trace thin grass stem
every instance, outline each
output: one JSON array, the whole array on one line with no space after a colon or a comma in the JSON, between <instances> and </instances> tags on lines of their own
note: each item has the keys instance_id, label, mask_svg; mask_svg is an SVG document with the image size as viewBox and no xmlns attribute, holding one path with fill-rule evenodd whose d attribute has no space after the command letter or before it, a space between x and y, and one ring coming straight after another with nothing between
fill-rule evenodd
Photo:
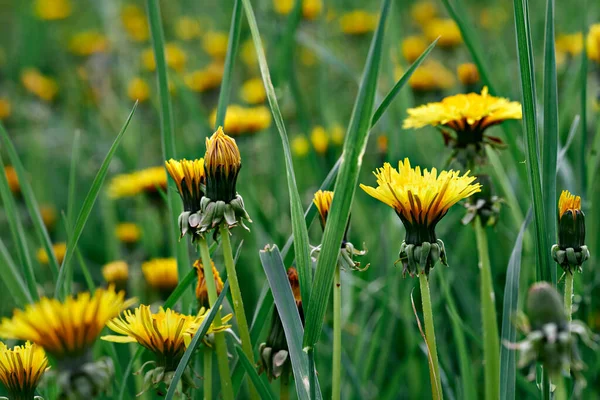
<instances>
[{"instance_id":1,"label":"thin grass stem","mask_svg":"<svg viewBox=\"0 0 600 400\"><path fill-rule=\"evenodd\" d=\"M212 350L208 349L204 349L203 355L204 363L203 373L204 391L204 400L212 400Z\"/></svg>"},{"instance_id":2,"label":"thin grass stem","mask_svg":"<svg viewBox=\"0 0 600 400\"><path fill-rule=\"evenodd\" d=\"M333 355L332 378L332 400L339 400L341 397L341 290L340 267L338 263L335 268L333 291L333 310L334 314L333 327Z\"/></svg>"}]
</instances>

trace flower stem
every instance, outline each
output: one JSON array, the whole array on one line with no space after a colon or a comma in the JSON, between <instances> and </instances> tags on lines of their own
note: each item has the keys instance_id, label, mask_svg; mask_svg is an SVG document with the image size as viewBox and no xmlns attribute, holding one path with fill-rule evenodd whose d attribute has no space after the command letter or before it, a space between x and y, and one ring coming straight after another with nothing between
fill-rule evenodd
<instances>
[{"instance_id":1,"label":"flower stem","mask_svg":"<svg viewBox=\"0 0 600 400\"><path fill-rule=\"evenodd\" d=\"M499 386L500 369L499 354L500 350L498 334L497 317L495 305L495 299L488 248L487 234L478 217L475 222L475 227L479 260L479 264L481 271L481 307L483 328L484 344L485 394L485 399L490 400L494 400L500 398L500 384Z\"/></svg>"},{"instance_id":2,"label":"flower stem","mask_svg":"<svg viewBox=\"0 0 600 400\"><path fill-rule=\"evenodd\" d=\"M204 349L204 372L203 370L204 377L204 400L212 400L212 350L208 349Z\"/></svg>"},{"instance_id":3,"label":"flower stem","mask_svg":"<svg viewBox=\"0 0 600 400\"><path fill-rule=\"evenodd\" d=\"M552 380L556 386L554 393L554 400L567 400L567 396L564 379L560 374L555 374Z\"/></svg>"},{"instance_id":4,"label":"flower stem","mask_svg":"<svg viewBox=\"0 0 600 400\"><path fill-rule=\"evenodd\" d=\"M230 372L227 355L227 350L224 333L215 333L214 338L221 384L221 389L224 399L229 400L233 400L234 396ZM199 238L199 244L200 250L206 285L209 299L209 303L212 307L217 299L217 295L209 249L205 238ZM221 325L221 315L219 310L216 316L213 323L217 327Z\"/></svg>"},{"instance_id":5,"label":"flower stem","mask_svg":"<svg viewBox=\"0 0 600 400\"><path fill-rule=\"evenodd\" d=\"M564 299L565 309L567 317L568 322L571 323L572 319L572 309L573 293L574 275L569 272L565 272L565 290Z\"/></svg>"},{"instance_id":6,"label":"flower stem","mask_svg":"<svg viewBox=\"0 0 600 400\"><path fill-rule=\"evenodd\" d=\"M421 292L422 304L425 326L426 341L430 357L429 363L432 392L432 398L435 400L441 400L443 396L441 389L441 382L439 365L433 320L433 316L428 278L426 274L421 272L419 275L419 280Z\"/></svg>"},{"instance_id":7,"label":"flower stem","mask_svg":"<svg viewBox=\"0 0 600 400\"><path fill-rule=\"evenodd\" d=\"M253 347L251 341L249 330L242 299L241 292L234 262L229 229L225 223L221 225L221 234L224 258L227 276L230 286L234 311L238 326L243 350L245 354L253 365L255 365ZM254 400L258 400L258 393L249 380L250 390L250 398Z\"/></svg>"},{"instance_id":8,"label":"flower stem","mask_svg":"<svg viewBox=\"0 0 600 400\"><path fill-rule=\"evenodd\" d=\"M333 292L333 311L334 315L333 326L333 351L332 384L332 400L339 400L341 397L341 289L340 268L338 263L335 268Z\"/></svg>"},{"instance_id":9,"label":"flower stem","mask_svg":"<svg viewBox=\"0 0 600 400\"><path fill-rule=\"evenodd\" d=\"M280 400L289 400L290 397L289 392L289 385L287 381L283 379L280 379Z\"/></svg>"}]
</instances>

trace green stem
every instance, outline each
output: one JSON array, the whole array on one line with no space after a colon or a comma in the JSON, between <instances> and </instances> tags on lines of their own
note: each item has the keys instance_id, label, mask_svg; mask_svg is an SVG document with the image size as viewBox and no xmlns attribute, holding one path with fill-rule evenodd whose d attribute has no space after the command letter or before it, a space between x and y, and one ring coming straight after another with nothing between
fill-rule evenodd
<instances>
[{"instance_id":1,"label":"green stem","mask_svg":"<svg viewBox=\"0 0 600 400\"><path fill-rule=\"evenodd\" d=\"M238 326L243 350L245 354L253 365L255 364L254 357L253 348L251 340L246 316L234 262L229 229L225 223L221 225L221 234L224 258L228 282L229 280L233 304L234 311ZM258 393L250 381L250 398L258 400Z\"/></svg>"},{"instance_id":2,"label":"green stem","mask_svg":"<svg viewBox=\"0 0 600 400\"><path fill-rule=\"evenodd\" d=\"M310 400L316 400L316 376L315 369L314 350L314 346L307 349L308 361L309 368L308 369L309 376L310 396Z\"/></svg>"},{"instance_id":3,"label":"green stem","mask_svg":"<svg viewBox=\"0 0 600 400\"><path fill-rule=\"evenodd\" d=\"M287 381L283 379L280 379L280 400L289 400L290 396L289 391L289 385Z\"/></svg>"},{"instance_id":4,"label":"green stem","mask_svg":"<svg viewBox=\"0 0 600 400\"><path fill-rule=\"evenodd\" d=\"M425 326L426 341L430 357L429 362L430 376L432 391L432 398L435 400L440 400L444 397L441 388L441 383L439 363L435 335L433 316L428 278L425 273L419 273L419 280L421 292L422 304Z\"/></svg>"},{"instance_id":5,"label":"green stem","mask_svg":"<svg viewBox=\"0 0 600 400\"><path fill-rule=\"evenodd\" d=\"M338 263L335 268L333 291L333 311L334 315L333 326L333 345L332 390L332 400L339 400L341 397L341 289L340 268Z\"/></svg>"},{"instance_id":6,"label":"green stem","mask_svg":"<svg viewBox=\"0 0 600 400\"><path fill-rule=\"evenodd\" d=\"M499 352L500 352L494 290L493 287L491 269L489 257L487 235L484 227L478 217L475 222L475 227L479 260L479 264L481 271L481 307L483 328L484 344L485 396L486 400L494 400L500 398L500 387L499 383L500 371Z\"/></svg>"},{"instance_id":7,"label":"green stem","mask_svg":"<svg viewBox=\"0 0 600 400\"><path fill-rule=\"evenodd\" d=\"M565 309L567 317L568 322L571 323L572 319L572 310L573 292L574 276L571 272L566 272L565 277L565 290L564 299Z\"/></svg>"},{"instance_id":8,"label":"green stem","mask_svg":"<svg viewBox=\"0 0 600 400\"><path fill-rule=\"evenodd\" d=\"M214 336L219 371L221 383L221 391L225 400L233 400L234 396L229 365L227 355L227 350L224 333L217 333ZM217 300L217 294L210 255L209 249L205 238L199 238L199 244L202 262L209 300L211 307ZM221 315L219 310L216 316L213 323L217 327L221 325Z\"/></svg>"},{"instance_id":9,"label":"green stem","mask_svg":"<svg viewBox=\"0 0 600 400\"><path fill-rule=\"evenodd\" d=\"M567 394L565 384L563 377L559 374L556 374L553 378L553 382L555 383L556 387L554 393L554 400L567 400Z\"/></svg>"},{"instance_id":10,"label":"green stem","mask_svg":"<svg viewBox=\"0 0 600 400\"><path fill-rule=\"evenodd\" d=\"M204 376L204 400L212 400L212 350L208 349L204 349L204 368L203 372Z\"/></svg>"}]
</instances>

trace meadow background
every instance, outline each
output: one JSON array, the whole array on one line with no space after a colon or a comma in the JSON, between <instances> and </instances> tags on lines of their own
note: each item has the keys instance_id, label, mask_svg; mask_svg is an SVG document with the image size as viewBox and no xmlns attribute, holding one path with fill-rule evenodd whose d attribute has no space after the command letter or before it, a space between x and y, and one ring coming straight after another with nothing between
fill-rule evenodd
<instances>
[{"instance_id":1,"label":"meadow background","mask_svg":"<svg viewBox=\"0 0 600 400\"><path fill-rule=\"evenodd\" d=\"M50 2L59 15L63 1L0 2L0 118L23 164L53 244L66 242L76 216L108 150L135 103L140 101L107 172L106 180L82 232L73 263L73 293L106 284L102 274L103 265L121 259L129 264L128 293L146 304L163 302L166 297L149 286L141 272L141 263L157 258L175 257L171 224L165 199L153 184L132 196L116 196L112 189L115 177L163 165L159 96L155 69L149 68L152 48L145 1L65 1L64 18L48 19L35 7ZM488 86L493 94L523 103L512 1L428 1L435 14L418 23L414 9L423 3L392 0L383 42L375 99L376 108L414 59L407 60L402 45L408 36L422 36L428 45L440 35L440 41L418 69L371 131L358 182L374 184L371 172L385 161L395 162L408 156L414 166L443 168L450 154L436 128L402 130L407 108ZM275 4L284 0L252 0L252 4L291 147L298 191L305 210L340 155L375 25L371 19L351 23L365 31L355 35L343 31L345 14L362 9L376 21L381 5L375 1L324 1L315 15L309 10L297 18L277 12ZM342 271L343 325L342 398L372 399L427 398L430 394L428 364L411 302L412 295L420 317L418 280L402 277L401 267L394 266L405 231L394 212L358 190L352 203L349 237L356 247L369 250L360 262L371 266L365 271ZM292 231L284 152L261 84L245 85L260 75L248 26L243 16L236 63L231 78L230 103L254 110L236 113L224 130L236 138L243 159L237 188L253 221L249 232L234 229L233 246L241 245L237 265L246 312L250 319L270 295L258 252L270 243L283 249ZM600 241L600 186L598 182L600 63L586 58L575 37L557 44L558 127L560 151L557 186L582 196L592 258L575 279L574 316L600 333L599 279L595 272ZM205 138L214 132L213 112L216 108L234 1L159 1L165 38L177 158L203 157ZM447 398L483 397L483 362L478 258L473 226L460 224L466 209L456 206L436 229L448 252L449 269L438 264L430 276L444 392ZM525 136L521 121L510 121L487 132L504 140L507 149L491 152L488 171L500 197L505 199L497 224L487 229L499 328L507 329L514 307L521 309L527 287L536 280L535 229L530 223L516 259L520 261L520 277L507 282L507 272L517 236L532 203L526 163ZM5 169L16 205L14 213L22 222L39 292L51 297L55 289L51 269L37 253L43 246L12 171ZM590 1L556 2L555 21L556 37L586 31L600 20L600 4ZM546 1L528 1L539 121L543 119L543 80ZM331 314L329 308L314 360L324 398L331 392ZM584 350L585 399L600 398L600 359L594 351ZM0 210L2 263L18 263L18 247L8 229L6 206ZM433 18L456 20L468 35L444 47L444 36L455 37L456 27L441 26L436 33L423 34ZM513 389L520 398L538 398L537 386L525 377L528 371L518 371ZM464 84L456 73L460 64L474 62L484 66L477 81ZM0 278L0 316L10 316L16 303ZM265 340L271 309L255 322L256 346ZM140 236L130 240L116 234L117 227L124 222L136 224ZM309 225L310 243L317 246L323 235L317 221ZM133 398L139 382L127 376L125 398ZM130 359L129 347L117 347L122 370ZM4 166L13 164L4 143L0 149ZM116 377L113 395L119 391L124 377ZM192 261L200 256L189 246L189 256ZM133 187L142 181L138 176L130 182ZM505 304L507 292L515 303ZM244 387L237 398L247 397ZM543 199L554 205L558 199Z\"/></svg>"}]
</instances>

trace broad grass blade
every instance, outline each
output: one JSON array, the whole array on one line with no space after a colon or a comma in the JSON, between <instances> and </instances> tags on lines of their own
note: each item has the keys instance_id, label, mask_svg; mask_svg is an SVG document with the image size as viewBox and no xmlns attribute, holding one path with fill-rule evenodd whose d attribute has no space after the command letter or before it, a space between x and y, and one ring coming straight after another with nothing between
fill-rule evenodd
<instances>
[{"instance_id":1,"label":"broad grass blade","mask_svg":"<svg viewBox=\"0 0 600 400\"><path fill-rule=\"evenodd\" d=\"M275 400L275 397L269 387L259 376L255 368L247 357L244 353L241 347L236 345L235 348L237 354L239 358L239 362L248 374L250 378L258 392L262 400Z\"/></svg>"}]
</instances>

